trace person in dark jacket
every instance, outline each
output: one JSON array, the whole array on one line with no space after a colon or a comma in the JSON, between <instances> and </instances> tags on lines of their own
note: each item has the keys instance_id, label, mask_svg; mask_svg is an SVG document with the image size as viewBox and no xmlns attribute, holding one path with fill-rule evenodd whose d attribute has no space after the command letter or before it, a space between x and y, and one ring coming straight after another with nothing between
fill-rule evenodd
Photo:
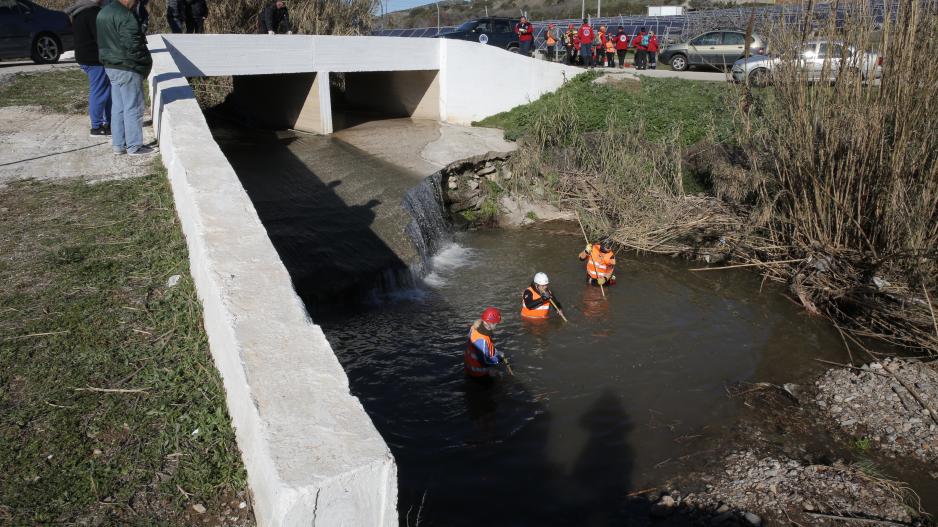
<instances>
[{"instance_id":1,"label":"person in dark jacket","mask_svg":"<svg viewBox=\"0 0 938 527\"><path fill-rule=\"evenodd\" d=\"M172 33L182 33L185 20L185 0L166 0L166 19Z\"/></svg>"},{"instance_id":2,"label":"person in dark jacket","mask_svg":"<svg viewBox=\"0 0 938 527\"><path fill-rule=\"evenodd\" d=\"M112 111L112 148L115 154L143 155L152 154L156 150L143 145L143 138L141 117L143 113L143 80L152 70L152 60L141 25L133 12L138 0L114 0L100 11L97 17L97 35L100 60L111 83Z\"/></svg>"},{"instance_id":3,"label":"person in dark jacket","mask_svg":"<svg viewBox=\"0 0 938 527\"><path fill-rule=\"evenodd\" d=\"M103 66L99 60L98 54L96 18L100 10L101 0L78 0L64 11L70 17L74 33L75 58L80 67L87 75L89 82L89 115L91 124L90 135L95 136L105 136L110 135L111 110L111 87Z\"/></svg>"},{"instance_id":4,"label":"person in dark jacket","mask_svg":"<svg viewBox=\"0 0 938 527\"><path fill-rule=\"evenodd\" d=\"M288 11L284 0L278 0L267 5L262 12L259 21L259 25L258 32L269 34L292 34Z\"/></svg>"},{"instance_id":5,"label":"person in dark jacket","mask_svg":"<svg viewBox=\"0 0 938 527\"><path fill-rule=\"evenodd\" d=\"M208 9L206 0L180 0L185 2L185 15L186 33L204 33L204 22L208 15Z\"/></svg>"},{"instance_id":6,"label":"person in dark jacket","mask_svg":"<svg viewBox=\"0 0 938 527\"><path fill-rule=\"evenodd\" d=\"M143 34L146 35L148 31L149 17L149 13L146 6L149 0L137 0L137 2L132 10L137 19L140 23Z\"/></svg>"}]
</instances>

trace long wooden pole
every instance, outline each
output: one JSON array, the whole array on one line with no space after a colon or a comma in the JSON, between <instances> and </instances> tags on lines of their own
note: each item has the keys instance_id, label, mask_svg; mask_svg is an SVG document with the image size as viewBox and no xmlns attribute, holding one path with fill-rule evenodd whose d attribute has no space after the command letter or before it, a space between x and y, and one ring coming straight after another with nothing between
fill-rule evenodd
<instances>
[{"instance_id":1,"label":"long wooden pole","mask_svg":"<svg viewBox=\"0 0 938 527\"><path fill-rule=\"evenodd\" d=\"M552 297L549 301L551 305L556 309L558 313L564 321L564 322L568 322L568 320L565 316L562 311L557 305L554 301Z\"/></svg>"},{"instance_id":2,"label":"long wooden pole","mask_svg":"<svg viewBox=\"0 0 938 527\"><path fill-rule=\"evenodd\" d=\"M595 261L592 257L592 245L589 240L579 216L578 212L575 208L575 212L577 219L578 223L584 236L585 241L590 248L589 253L589 258L595 269L597 269L597 276L598 274L598 268L596 265ZM597 283L599 284L603 298L607 297L606 296L604 290L603 284L599 282L597 277Z\"/></svg>"}]
</instances>

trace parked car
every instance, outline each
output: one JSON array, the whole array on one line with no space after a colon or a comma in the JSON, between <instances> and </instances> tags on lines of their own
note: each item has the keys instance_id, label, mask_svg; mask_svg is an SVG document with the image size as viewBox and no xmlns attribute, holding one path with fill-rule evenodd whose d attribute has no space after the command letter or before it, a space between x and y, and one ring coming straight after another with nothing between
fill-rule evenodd
<instances>
[{"instance_id":1,"label":"parked car","mask_svg":"<svg viewBox=\"0 0 938 527\"><path fill-rule=\"evenodd\" d=\"M699 66L722 67L731 65L745 55L745 31L734 29L722 29L705 32L685 42L669 45L659 53L658 62L670 64L672 69L676 71L684 71L693 66ZM765 54L766 40L753 32L750 48L750 54Z\"/></svg>"},{"instance_id":2,"label":"parked car","mask_svg":"<svg viewBox=\"0 0 938 527\"><path fill-rule=\"evenodd\" d=\"M440 38L456 39L474 41L499 47L512 52L517 52L519 48L519 41L513 29L520 20L500 17L486 17L465 22L452 32L441 34Z\"/></svg>"},{"instance_id":3,"label":"parked car","mask_svg":"<svg viewBox=\"0 0 938 527\"><path fill-rule=\"evenodd\" d=\"M56 63L62 53L73 49L73 31L69 17L63 12L47 9L27 0L0 0L0 59L19 58L30 57L35 63Z\"/></svg>"},{"instance_id":4,"label":"parked car","mask_svg":"<svg viewBox=\"0 0 938 527\"><path fill-rule=\"evenodd\" d=\"M732 68L733 79L738 82L747 81L760 87L771 83L772 72L782 65L790 65L802 70L807 81L814 82L824 79L835 81L842 72L852 72L865 81L881 78L882 72L882 58L875 53L859 52L854 48L835 41L818 40L806 42L797 53L784 53L779 56L758 55L737 61Z\"/></svg>"}]
</instances>

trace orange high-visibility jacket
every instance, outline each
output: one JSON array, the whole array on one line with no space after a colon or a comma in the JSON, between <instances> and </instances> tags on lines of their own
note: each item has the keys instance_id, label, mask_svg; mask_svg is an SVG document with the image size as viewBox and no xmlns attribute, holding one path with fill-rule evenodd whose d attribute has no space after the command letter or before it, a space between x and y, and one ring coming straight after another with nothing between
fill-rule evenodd
<instances>
[{"instance_id":1,"label":"orange high-visibility jacket","mask_svg":"<svg viewBox=\"0 0 938 527\"><path fill-rule=\"evenodd\" d=\"M612 251L604 253L600 250L600 244L593 244L590 254L587 255L585 250L581 254L581 259L586 259L586 270L588 275L595 280L601 277L608 279L614 274L615 257Z\"/></svg>"},{"instance_id":2,"label":"orange high-visibility jacket","mask_svg":"<svg viewBox=\"0 0 938 527\"><path fill-rule=\"evenodd\" d=\"M546 318L549 316L550 302L546 302L535 308L529 308L525 305L524 298L524 293L522 294L521 313L522 317L529 318ZM536 301L541 299L542 297L534 286L530 286L524 292L530 292L532 300Z\"/></svg>"},{"instance_id":3,"label":"orange high-visibility jacket","mask_svg":"<svg viewBox=\"0 0 938 527\"><path fill-rule=\"evenodd\" d=\"M464 353L464 370L467 375L474 377L484 377L489 375L489 368L500 362L497 357L494 343L490 334L482 328L481 322L474 323L469 331L468 339Z\"/></svg>"}]
</instances>

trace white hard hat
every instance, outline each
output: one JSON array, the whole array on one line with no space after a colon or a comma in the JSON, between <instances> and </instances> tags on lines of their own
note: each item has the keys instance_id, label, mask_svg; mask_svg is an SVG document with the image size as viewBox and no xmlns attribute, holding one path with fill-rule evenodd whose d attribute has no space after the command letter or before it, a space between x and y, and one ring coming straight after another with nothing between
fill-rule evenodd
<instances>
[{"instance_id":1,"label":"white hard hat","mask_svg":"<svg viewBox=\"0 0 938 527\"><path fill-rule=\"evenodd\" d=\"M547 274L542 272L537 272L534 276L533 280L536 285L549 285L549 280Z\"/></svg>"}]
</instances>

